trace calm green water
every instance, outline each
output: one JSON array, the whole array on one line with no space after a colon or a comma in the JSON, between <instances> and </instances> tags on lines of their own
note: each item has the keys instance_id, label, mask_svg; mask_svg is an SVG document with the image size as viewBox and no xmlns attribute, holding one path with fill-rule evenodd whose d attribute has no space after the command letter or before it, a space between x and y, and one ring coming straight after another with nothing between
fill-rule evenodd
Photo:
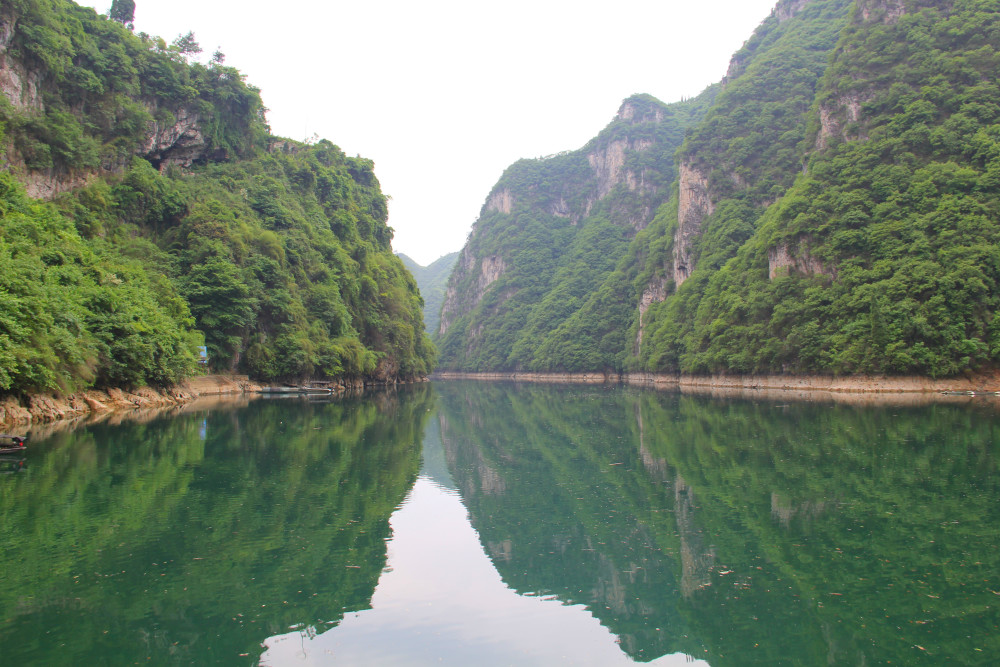
<instances>
[{"instance_id":1,"label":"calm green water","mask_svg":"<svg viewBox=\"0 0 1000 667\"><path fill-rule=\"evenodd\" d=\"M35 433L25 461L0 461L0 665L365 665L615 665L635 661L661 665L903 665L994 665L1000 652L1000 479L997 460L1000 410L992 403L865 406L781 400L721 399L642 390L449 382L344 400L263 399L130 421Z\"/></svg>"}]
</instances>

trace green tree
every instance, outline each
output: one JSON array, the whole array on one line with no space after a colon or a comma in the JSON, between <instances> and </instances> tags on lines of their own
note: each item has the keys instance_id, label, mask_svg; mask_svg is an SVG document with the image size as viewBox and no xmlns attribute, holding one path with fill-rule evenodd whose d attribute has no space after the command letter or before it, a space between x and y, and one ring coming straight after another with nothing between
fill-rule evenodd
<instances>
[{"instance_id":1,"label":"green tree","mask_svg":"<svg viewBox=\"0 0 1000 667\"><path fill-rule=\"evenodd\" d=\"M109 18L125 26L131 30L134 28L134 20L135 4L134 0L113 0L108 14Z\"/></svg>"},{"instance_id":2,"label":"green tree","mask_svg":"<svg viewBox=\"0 0 1000 667\"><path fill-rule=\"evenodd\" d=\"M188 33L178 36L171 45L174 51L185 57L200 54L203 49L196 40L193 31L189 31Z\"/></svg>"}]
</instances>

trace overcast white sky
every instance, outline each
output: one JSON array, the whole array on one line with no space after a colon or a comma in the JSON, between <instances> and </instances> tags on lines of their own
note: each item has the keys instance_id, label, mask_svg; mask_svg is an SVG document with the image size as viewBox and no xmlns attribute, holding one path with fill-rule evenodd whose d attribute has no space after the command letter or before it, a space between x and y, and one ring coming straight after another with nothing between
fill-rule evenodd
<instances>
[{"instance_id":1,"label":"overcast white sky","mask_svg":"<svg viewBox=\"0 0 1000 667\"><path fill-rule=\"evenodd\" d=\"M192 30L208 57L217 48L261 90L273 133L301 140L315 135L331 140L349 154L373 158L383 191L390 196L390 224L395 230L394 248L426 266L441 255L460 249L488 193L506 167L521 157L538 157L581 147L611 120L623 99L634 93L649 93L668 103L693 96L724 75L730 57L769 13L777 0L508 0L492 3L463 0L285 0L136 0L135 29L170 40ZM81 3L105 14L112 0Z\"/></svg>"}]
</instances>

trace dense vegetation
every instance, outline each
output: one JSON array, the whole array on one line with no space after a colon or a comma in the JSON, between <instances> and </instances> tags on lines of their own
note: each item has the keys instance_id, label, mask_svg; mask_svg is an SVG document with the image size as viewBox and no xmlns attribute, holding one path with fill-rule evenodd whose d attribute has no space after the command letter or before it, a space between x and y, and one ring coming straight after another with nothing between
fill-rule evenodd
<instances>
[{"instance_id":1,"label":"dense vegetation","mask_svg":"<svg viewBox=\"0 0 1000 667\"><path fill-rule=\"evenodd\" d=\"M458 251L442 256L425 267L419 265L412 259L402 253L398 255L404 265L414 277L424 302L423 316L425 329L429 334L433 334L439 325L441 310L445 295L447 282L459 255Z\"/></svg>"},{"instance_id":2,"label":"dense vegetation","mask_svg":"<svg viewBox=\"0 0 1000 667\"><path fill-rule=\"evenodd\" d=\"M1000 63L991 40L1000 32L1000 4L993 2L918 3L895 22L871 24L856 13L843 36L817 96L817 106L834 119L822 128L815 115L807 144L823 132L827 146L810 154L807 170L758 223L758 230L730 263L685 285L653 317L651 341L641 360L646 367L690 372L737 371L916 374L946 376L989 368L1000 358L1000 324L996 288L1000 273L1000 199L997 194L1000 147ZM774 266L775 250L787 250L799 260L788 267Z\"/></svg>"},{"instance_id":3,"label":"dense vegetation","mask_svg":"<svg viewBox=\"0 0 1000 667\"><path fill-rule=\"evenodd\" d=\"M174 383L196 370L195 347L203 337L196 331L188 304L180 297L175 284L163 275L147 271L136 257L110 246L104 239L83 240L71 221L51 207L28 199L9 174L0 174L0 313L0 391L10 392L39 389L69 392L95 384L113 386Z\"/></svg>"},{"instance_id":4,"label":"dense vegetation","mask_svg":"<svg viewBox=\"0 0 1000 667\"><path fill-rule=\"evenodd\" d=\"M0 96L0 118L6 125L16 158L29 170L50 169L62 173L121 167L150 140L150 126L169 127L186 114L197 114L202 120L200 128L205 140L204 153L216 159L252 154L266 146L268 135L263 106L258 90L246 84L238 69L225 66L220 53L208 67L188 58L200 50L190 34L171 43L145 34L135 35L121 24L67 0L12 0L3 3L0 19L12 32L6 45L7 67L23 70L25 81L37 81L37 95L33 98L22 85L21 100Z\"/></svg>"},{"instance_id":5,"label":"dense vegetation","mask_svg":"<svg viewBox=\"0 0 1000 667\"><path fill-rule=\"evenodd\" d=\"M386 202L368 159L348 157L328 140L310 146L268 136L260 95L217 53L208 67L187 60L198 48L190 34L169 46L65 0L22 0L4 5L0 18L13 29L6 53L8 73L34 83L38 100L0 96L5 152L12 171L0 179L0 255L5 263L0 294L0 393L63 392L94 386L167 385L193 372L197 344L204 342L212 370L244 372L263 382L313 377L391 380L429 373L435 354L422 328L420 297L412 278L391 251ZM46 204L29 200L12 175L32 184L43 182L58 190L88 182Z\"/></svg>"},{"instance_id":6,"label":"dense vegetation","mask_svg":"<svg viewBox=\"0 0 1000 667\"><path fill-rule=\"evenodd\" d=\"M559 236L560 225L543 223L526 248L506 249L492 233L485 213L466 251L478 259L487 245L504 260L509 281L498 280L482 294L479 307L501 314L470 328L460 344L442 336L443 364L473 370L648 371L695 373L871 373L952 376L992 369L1000 359L1000 304L996 296L1000 270L1000 204L997 178L1000 132L1000 88L995 40L1000 31L1000 4L992 0L907 2L812 0L806 3L782 2L733 59L730 71L702 120L692 125L675 160L705 201L684 201L678 183L649 226L637 233L628 250L607 256L605 242L620 247L609 232L599 232L586 243L595 255L580 265L593 273L573 290L550 282L545 267L571 256L572 245ZM541 266L535 292L512 280L527 266ZM452 287L475 294L475 285L456 276ZM535 254L557 254L556 261L539 262ZM537 321L546 320L547 335L538 335Z\"/></svg>"},{"instance_id":7,"label":"dense vegetation","mask_svg":"<svg viewBox=\"0 0 1000 667\"><path fill-rule=\"evenodd\" d=\"M587 299L625 254L634 235L648 224L659 205L668 199L675 172L673 155L683 140L685 130L699 119L716 93L714 86L697 98L668 106L645 94L626 99L614 121L582 149L535 160L520 160L505 171L480 215L448 286L458 297L444 306L438 340L443 367L471 370L492 370L516 367L535 369L552 366L552 358L538 354L543 345L556 359L563 352L564 335L556 329ZM497 279L484 290L483 279L489 265L501 267Z\"/></svg>"}]
</instances>

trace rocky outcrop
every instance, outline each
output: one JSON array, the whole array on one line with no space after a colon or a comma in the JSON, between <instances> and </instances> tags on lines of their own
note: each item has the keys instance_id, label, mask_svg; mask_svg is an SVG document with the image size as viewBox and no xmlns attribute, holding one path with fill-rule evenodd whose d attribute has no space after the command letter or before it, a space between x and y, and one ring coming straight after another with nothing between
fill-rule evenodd
<instances>
[{"instance_id":1,"label":"rocky outcrop","mask_svg":"<svg viewBox=\"0 0 1000 667\"><path fill-rule=\"evenodd\" d=\"M823 150L837 140L845 140L867 139L866 135L859 127L853 135L849 132L849 125L860 123L862 116L862 105L868 100L870 96L857 92L822 103L819 108L820 125L815 144L816 150Z\"/></svg>"},{"instance_id":2,"label":"rocky outcrop","mask_svg":"<svg viewBox=\"0 0 1000 667\"><path fill-rule=\"evenodd\" d=\"M19 61L9 56L8 49L13 39L16 24L16 20L8 11L0 10L0 92L15 109L37 112L41 112L43 108L39 85L40 81L37 73L28 71Z\"/></svg>"},{"instance_id":3,"label":"rocky outcrop","mask_svg":"<svg viewBox=\"0 0 1000 667\"><path fill-rule=\"evenodd\" d=\"M27 196L38 199L51 199L61 193L70 191L84 186L97 177L97 173L64 173L55 169L48 169L35 171L23 171L16 176L23 183Z\"/></svg>"},{"instance_id":4,"label":"rocky outcrop","mask_svg":"<svg viewBox=\"0 0 1000 667\"><path fill-rule=\"evenodd\" d=\"M772 14L777 17L780 23L793 17L801 11L812 0L780 0L775 7Z\"/></svg>"},{"instance_id":5,"label":"rocky outcrop","mask_svg":"<svg viewBox=\"0 0 1000 667\"><path fill-rule=\"evenodd\" d=\"M906 11L905 0L857 0L858 13L864 21L875 22L879 22L887 24L895 23Z\"/></svg>"},{"instance_id":6,"label":"rocky outcrop","mask_svg":"<svg viewBox=\"0 0 1000 667\"><path fill-rule=\"evenodd\" d=\"M506 266L502 257L494 255L483 258L480 264L480 274L477 286L477 301L481 299L486 289L502 275L506 268Z\"/></svg>"},{"instance_id":7,"label":"rocky outcrop","mask_svg":"<svg viewBox=\"0 0 1000 667\"><path fill-rule=\"evenodd\" d=\"M144 387L129 391L113 388L102 391L91 390L60 397L49 395L33 395L21 400L14 397L7 397L0 400L0 430L14 427L39 424L115 412L178 406L185 404L200 396L245 393L259 391L259 387L251 382L244 376L213 376L191 378L180 385L160 390Z\"/></svg>"},{"instance_id":8,"label":"rocky outcrop","mask_svg":"<svg viewBox=\"0 0 1000 667\"><path fill-rule=\"evenodd\" d=\"M808 239L799 239L796 243L785 242L768 249L769 279L773 280L779 276L793 274L812 276L818 274L836 279L837 272L835 268L826 267L821 260L812 255L810 249L810 243Z\"/></svg>"},{"instance_id":9,"label":"rocky outcrop","mask_svg":"<svg viewBox=\"0 0 1000 667\"><path fill-rule=\"evenodd\" d=\"M557 217L568 218L572 218L573 216L568 203L564 197L560 197L557 201L552 203L549 209L550 214Z\"/></svg>"},{"instance_id":10,"label":"rocky outcrop","mask_svg":"<svg viewBox=\"0 0 1000 667\"><path fill-rule=\"evenodd\" d=\"M607 144L602 150L587 154L588 161L595 174L597 181L597 200L604 199L618 184L625 184L630 191L635 192L645 189L646 176L644 172L637 173L624 168L626 159L627 151L640 152L647 150L653 145L653 141L646 139L618 139Z\"/></svg>"},{"instance_id":11,"label":"rocky outcrop","mask_svg":"<svg viewBox=\"0 0 1000 667\"><path fill-rule=\"evenodd\" d=\"M673 281L678 288L690 275L695 268L693 254L694 243L700 235L703 220L714 212L714 204L708 192L708 175L690 163L681 163L679 173L678 224L674 235L673 250Z\"/></svg>"},{"instance_id":12,"label":"rocky outcrop","mask_svg":"<svg viewBox=\"0 0 1000 667\"><path fill-rule=\"evenodd\" d=\"M173 164L188 167L194 162L207 156L209 144L202 130L200 117L197 112L183 107L166 114L158 113L157 104L147 100L137 100L152 115L162 119L152 121L147 129L147 138L141 145L135 147L134 154L144 157L160 169ZM45 113L42 93L43 73L28 68L22 61L11 54L9 48L16 32L17 18L10 10L0 7L0 94L15 109L32 117ZM128 161L123 159L113 164L104 164L92 172L82 173L60 169L28 170L12 145L6 150L9 166L19 173L18 177L25 185L27 193L34 198L49 199L63 192L82 187L97 173L119 171Z\"/></svg>"},{"instance_id":13,"label":"rocky outcrop","mask_svg":"<svg viewBox=\"0 0 1000 667\"><path fill-rule=\"evenodd\" d=\"M87 391L63 397L57 397L45 395L34 395L22 402L10 396L0 403L0 425L7 427L22 426L30 424L46 423L93 414L99 414L120 410L181 405L197 396L181 386L160 391L144 388L129 392L118 389L110 389L106 391Z\"/></svg>"},{"instance_id":14,"label":"rocky outcrop","mask_svg":"<svg viewBox=\"0 0 1000 667\"><path fill-rule=\"evenodd\" d=\"M510 214L513 208L513 196L509 189L505 188L498 191L493 192L488 199L485 207L487 211L494 211L506 214Z\"/></svg>"},{"instance_id":15,"label":"rocky outcrop","mask_svg":"<svg viewBox=\"0 0 1000 667\"><path fill-rule=\"evenodd\" d=\"M645 322L644 318L646 313L653 303L657 303L665 300L669 293L670 281L664 276L654 276L643 292L640 299L639 306L639 323L637 335L634 348L634 353L638 355L644 335Z\"/></svg>"},{"instance_id":16,"label":"rocky outcrop","mask_svg":"<svg viewBox=\"0 0 1000 667\"><path fill-rule=\"evenodd\" d=\"M874 92L866 90L853 90L822 102L819 107L820 127L815 143L816 150L823 150L838 140L867 140L866 130L863 126L863 105L874 97ZM906 11L905 0L857 0L855 21L888 24L896 23Z\"/></svg>"},{"instance_id":17,"label":"rocky outcrop","mask_svg":"<svg viewBox=\"0 0 1000 667\"><path fill-rule=\"evenodd\" d=\"M172 164L188 167L196 160L204 156L208 146L200 126L200 115L183 107L175 115L174 122L162 124L154 120L149 128L147 141L137 152L158 168L162 169Z\"/></svg>"},{"instance_id":18,"label":"rocky outcrop","mask_svg":"<svg viewBox=\"0 0 1000 667\"><path fill-rule=\"evenodd\" d=\"M622 139L610 142L602 151L587 154L588 161L597 178L597 199L603 199L615 185L622 181L622 174L625 158L625 151L628 145L627 140ZM630 189L634 190L634 175L630 174L633 185Z\"/></svg>"},{"instance_id":19,"label":"rocky outcrop","mask_svg":"<svg viewBox=\"0 0 1000 667\"><path fill-rule=\"evenodd\" d=\"M471 310L481 301L488 287L496 281L506 271L506 265L502 257L495 255L483 257L480 263L473 294L459 292L453 280L446 291L438 333L444 335L449 329L452 323L462 314ZM475 258L467 245L463 250L455 270L459 275L466 276L472 272L476 264Z\"/></svg>"},{"instance_id":20,"label":"rocky outcrop","mask_svg":"<svg viewBox=\"0 0 1000 667\"><path fill-rule=\"evenodd\" d=\"M641 106L630 100L626 100L620 108L616 116L618 120L628 121L634 124L651 122L658 123L662 122L665 117L663 110L659 108L650 108Z\"/></svg>"}]
</instances>

